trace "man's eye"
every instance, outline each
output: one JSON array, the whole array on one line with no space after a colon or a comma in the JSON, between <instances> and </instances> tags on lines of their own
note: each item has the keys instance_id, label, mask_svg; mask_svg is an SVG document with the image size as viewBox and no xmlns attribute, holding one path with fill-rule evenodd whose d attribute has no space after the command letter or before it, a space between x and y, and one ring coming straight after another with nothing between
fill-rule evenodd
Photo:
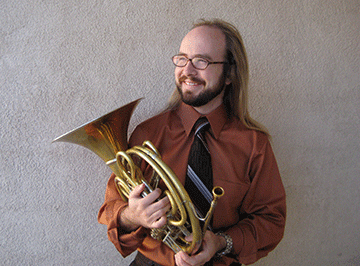
<instances>
[{"instance_id":1,"label":"man's eye","mask_svg":"<svg viewBox=\"0 0 360 266\"><path fill-rule=\"evenodd\" d=\"M193 61L192 60L194 66L199 69L205 69L207 67L208 63L209 62L205 59L199 58L194 58Z\"/></svg>"},{"instance_id":2,"label":"man's eye","mask_svg":"<svg viewBox=\"0 0 360 266\"><path fill-rule=\"evenodd\" d=\"M207 64L207 60L200 58L194 58L193 61L197 62L195 63L203 64Z\"/></svg>"}]
</instances>

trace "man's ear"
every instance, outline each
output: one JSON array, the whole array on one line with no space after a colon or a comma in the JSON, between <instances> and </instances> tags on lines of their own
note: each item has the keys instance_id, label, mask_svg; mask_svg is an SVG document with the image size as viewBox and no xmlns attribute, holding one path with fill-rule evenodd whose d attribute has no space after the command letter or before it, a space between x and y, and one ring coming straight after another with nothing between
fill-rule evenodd
<instances>
[{"instance_id":1,"label":"man's ear","mask_svg":"<svg viewBox=\"0 0 360 266\"><path fill-rule=\"evenodd\" d=\"M228 85L230 85L232 83L232 79L231 79L234 69L233 65L229 65L226 70L225 84Z\"/></svg>"}]
</instances>

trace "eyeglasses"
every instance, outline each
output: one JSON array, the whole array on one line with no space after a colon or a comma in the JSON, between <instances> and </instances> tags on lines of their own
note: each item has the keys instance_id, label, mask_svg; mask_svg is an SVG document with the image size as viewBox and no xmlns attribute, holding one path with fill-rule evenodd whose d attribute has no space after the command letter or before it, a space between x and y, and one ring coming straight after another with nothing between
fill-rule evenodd
<instances>
[{"instance_id":1,"label":"eyeglasses","mask_svg":"<svg viewBox=\"0 0 360 266\"><path fill-rule=\"evenodd\" d=\"M212 62L204 58L199 57L195 57L191 59L188 58L184 55L176 55L172 57L172 60L175 66L180 67L185 67L188 63L190 61L195 69L202 70L206 69L210 64L228 64L228 62Z\"/></svg>"}]
</instances>

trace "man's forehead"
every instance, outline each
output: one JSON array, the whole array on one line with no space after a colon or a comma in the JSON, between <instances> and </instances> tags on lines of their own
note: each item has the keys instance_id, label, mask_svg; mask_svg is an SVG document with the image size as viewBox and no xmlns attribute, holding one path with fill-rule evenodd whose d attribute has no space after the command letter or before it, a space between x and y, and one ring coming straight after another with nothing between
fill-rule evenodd
<instances>
[{"instance_id":1,"label":"man's forehead","mask_svg":"<svg viewBox=\"0 0 360 266\"><path fill-rule=\"evenodd\" d=\"M205 26L201 26L193 29L185 36L181 44L179 52L187 55L192 57L196 55L202 55L216 59L223 59L225 55L226 41L225 36L221 30L215 27Z\"/></svg>"}]
</instances>

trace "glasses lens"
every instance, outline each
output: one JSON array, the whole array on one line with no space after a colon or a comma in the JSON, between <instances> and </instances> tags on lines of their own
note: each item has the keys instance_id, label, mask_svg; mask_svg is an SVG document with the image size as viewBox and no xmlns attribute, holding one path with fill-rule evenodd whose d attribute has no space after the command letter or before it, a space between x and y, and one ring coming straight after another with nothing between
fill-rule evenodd
<instances>
[{"instance_id":1,"label":"glasses lens","mask_svg":"<svg viewBox=\"0 0 360 266\"><path fill-rule=\"evenodd\" d=\"M180 55L176 55L172 57L173 64L179 67L183 67L187 65L188 61L190 60L194 68L201 70L202 70L206 69L209 64L209 61L205 59L196 57L192 59L188 59L186 56Z\"/></svg>"},{"instance_id":2,"label":"glasses lens","mask_svg":"<svg viewBox=\"0 0 360 266\"><path fill-rule=\"evenodd\" d=\"M193 66L196 68L201 70L206 69L209 63L206 59L200 58L193 58L192 61Z\"/></svg>"},{"instance_id":3,"label":"glasses lens","mask_svg":"<svg viewBox=\"0 0 360 266\"><path fill-rule=\"evenodd\" d=\"M184 67L187 63L188 59L184 56L174 56L172 59L174 64L179 67Z\"/></svg>"}]
</instances>

